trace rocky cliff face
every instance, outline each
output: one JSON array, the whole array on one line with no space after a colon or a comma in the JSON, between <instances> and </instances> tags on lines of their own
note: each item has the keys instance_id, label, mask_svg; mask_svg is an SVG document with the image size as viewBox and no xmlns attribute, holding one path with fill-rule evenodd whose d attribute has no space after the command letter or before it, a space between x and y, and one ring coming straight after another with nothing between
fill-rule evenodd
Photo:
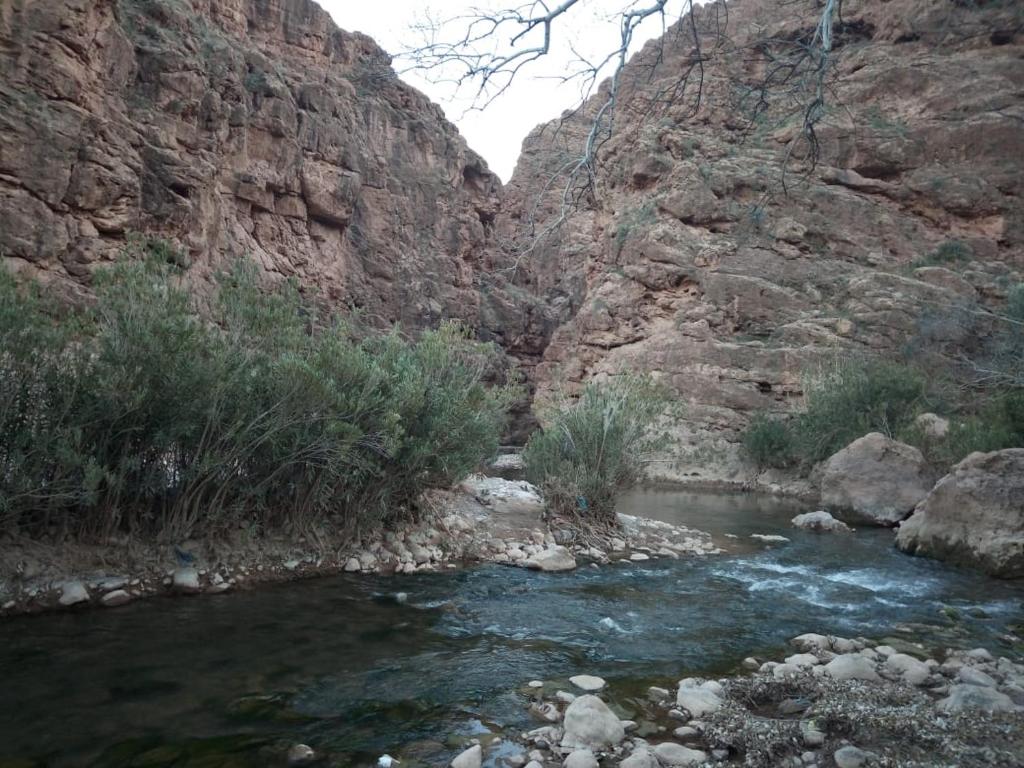
<instances>
[{"instance_id":1,"label":"rocky cliff face","mask_svg":"<svg viewBox=\"0 0 1024 768\"><path fill-rule=\"evenodd\" d=\"M371 322L421 327L451 316L478 324L481 295L474 283L498 202L500 184L431 102L396 79L387 55L368 37L339 31L325 11L308 0L13 0L0 5L0 256L8 267L79 292L97 266L114 258L132 231L166 238L184 250L197 285L235 256L249 255L272 280L292 277L338 307L360 308Z\"/></svg>"},{"instance_id":2,"label":"rocky cliff face","mask_svg":"<svg viewBox=\"0 0 1024 768\"><path fill-rule=\"evenodd\" d=\"M624 76L614 130L600 152L598 185L566 224L538 243L531 236L556 217L561 184L538 201L536 196L565 158L578 154L582 135L603 95L561 125L542 126L527 139L516 174L507 188L499 230L525 253L518 276L556 326L534 375L540 394L624 370L650 370L670 383L689 406L681 453L657 467L656 474L677 479L740 482L766 481L741 456L739 436L754 411L791 409L801 394L802 374L825 360L854 351L892 354L923 333L937 343L956 343L966 331L953 314L1000 303L1024 270L1024 98L1024 40L1019 3L958 3L945 0L856 0L844 3L836 29L836 64L826 116L817 127L819 154L813 170L798 142L799 111L782 97L751 126L741 103L769 66L765 40L802 40L813 30L821 8L813 1L782 4L773 0L735 0L696 11L707 60L702 98L694 116L694 79L681 94L674 88L695 54L688 36L676 29L633 59ZM654 103L668 92L676 94L667 107ZM779 169L790 155L785 190Z\"/></svg>"}]
</instances>

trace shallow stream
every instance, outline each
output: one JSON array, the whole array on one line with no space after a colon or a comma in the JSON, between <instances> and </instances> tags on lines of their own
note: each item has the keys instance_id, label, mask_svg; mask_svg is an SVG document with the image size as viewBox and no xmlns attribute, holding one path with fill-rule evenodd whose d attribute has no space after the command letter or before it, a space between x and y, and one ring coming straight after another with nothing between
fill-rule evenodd
<instances>
[{"instance_id":1,"label":"shallow stream","mask_svg":"<svg viewBox=\"0 0 1024 768\"><path fill-rule=\"evenodd\" d=\"M1024 613L1024 587L897 553L889 530L863 529L852 535L818 535L792 530L787 521L804 508L791 502L752 496L645 490L624 497L620 510L708 530L728 555L613 565L561 574L540 574L503 566L484 566L453 573L373 578L341 576L280 585L216 597L147 600L121 608L18 618L0 624L0 766L52 765L221 767L281 764L288 745L303 741L325 756L322 765L372 765L384 751L403 758L402 767L444 764L467 736L530 727L523 687L528 680L560 681L582 671L609 679L612 702L629 716L634 696L648 684L669 685L685 675L730 672L747 655L780 650L787 638L808 631L876 637L912 636L937 647L950 643L999 649L999 635ZM785 534L790 542L765 544L749 534Z\"/></svg>"}]
</instances>

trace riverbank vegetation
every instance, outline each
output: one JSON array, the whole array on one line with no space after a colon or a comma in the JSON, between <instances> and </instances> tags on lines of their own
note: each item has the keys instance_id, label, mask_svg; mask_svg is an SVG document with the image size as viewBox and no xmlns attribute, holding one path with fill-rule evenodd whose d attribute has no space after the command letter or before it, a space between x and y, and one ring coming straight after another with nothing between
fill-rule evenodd
<instances>
[{"instance_id":1,"label":"riverbank vegetation","mask_svg":"<svg viewBox=\"0 0 1024 768\"><path fill-rule=\"evenodd\" d=\"M1004 311L997 313L945 310L940 321L931 316L923 319L924 330L910 343L903 359L843 358L805 377L802 409L787 417L759 414L744 433L744 445L749 456L761 467L808 469L866 433L876 431L920 448L932 465L944 470L973 452L1024 446L1024 283L1010 290ZM949 420L948 431L942 436L931 433L917 418L926 413L935 413ZM941 328L943 337L956 336L956 346L935 342L935 328Z\"/></svg>"},{"instance_id":2,"label":"riverbank vegetation","mask_svg":"<svg viewBox=\"0 0 1024 768\"><path fill-rule=\"evenodd\" d=\"M450 485L495 453L513 388L486 385L496 351L474 341L457 325L445 325L410 342L398 332L357 336L341 318L321 312L290 283L266 292L251 264L243 263L217 278L214 292L202 302L183 283L179 269L148 246L149 258L127 261L95 275L95 303L77 311L60 304L39 287L18 285L9 273L0 274L0 530L102 539L121 532L175 540L237 528L306 530L326 518L353 530L413 515L417 497L428 487Z\"/></svg>"},{"instance_id":3,"label":"riverbank vegetation","mask_svg":"<svg viewBox=\"0 0 1024 768\"><path fill-rule=\"evenodd\" d=\"M577 399L561 396L540 414L544 428L532 435L523 452L527 479L542 489L548 512L591 524L615 524L615 495L639 479L647 458L665 439L655 430L659 420L670 409L671 401L666 390L648 376L624 375L604 381L587 383Z\"/></svg>"}]
</instances>

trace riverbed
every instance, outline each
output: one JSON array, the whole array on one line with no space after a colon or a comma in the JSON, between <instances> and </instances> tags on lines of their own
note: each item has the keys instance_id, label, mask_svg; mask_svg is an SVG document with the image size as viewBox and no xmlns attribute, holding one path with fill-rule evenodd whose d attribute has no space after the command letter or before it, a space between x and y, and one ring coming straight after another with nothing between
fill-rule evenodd
<instances>
[{"instance_id":1,"label":"riverbed","mask_svg":"<svg viewBox=\"0 0 1024 768\"><path fill-rule=\"evenodd\" d=\"M728 554L581 568L571 573L543 574L491 564L455 572L388 577L336 576L215 597L147 600L116 609L9 618L0 625L0 764L71 766L238 766L275 764L290 744L309 743L328 765L371 765L382 752L403 757L403 766L444 763L466 738L531 727L523 686L530 680L560 681L583 671L610 680L609 698L628 715L631 697L650 683L670 684L684 676L732 672L743 657L776 650L790 637L808 631L875 637L912 637L932 647L983 645L998 651L1007 626L1024 614L1024 587L899 553L892 545L892 531L864 528L851 535L821 535L790 529L788 519L806 509L798 503L769 497L649 489L624 496L620 510L709 531ZM783 535L790 541L765 543L750 534Z\"/></svg>"}]
</instances>

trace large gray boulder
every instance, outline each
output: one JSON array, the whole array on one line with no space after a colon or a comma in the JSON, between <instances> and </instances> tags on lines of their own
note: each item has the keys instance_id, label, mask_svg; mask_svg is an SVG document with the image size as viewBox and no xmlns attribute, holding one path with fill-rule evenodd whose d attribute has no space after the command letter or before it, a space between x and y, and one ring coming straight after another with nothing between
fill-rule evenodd
<instances>
[{"instance_id":1,"label":"large gray boulder","mask_svg":"<svg viewBox=\"0 0 1024 768\"><path fill-rule=\"evenodd\" d=\"M919 450L913 447L893 440L880 433L870 433L837 452L826 461L822 468L820 487L822 504L829 510L850 514L865 522L878 525L895 525L912 513L915 507L928 493L932 486L932 479L927 463Z\"/></svg>"},{"instance_id":2,"label":"large gray boulder","mask_svg":"<svg viewBox=\"0 0 1024 768\"><path fill-rule=\"evenodd\" d=\"M625 737L625 731L619 719L601 699L593 695L584 695L576 698L567 708L564 713L562 746L574 749L584 749L597 750L619 744Z\"/></svg>"},{"instance_id":3,"label":"large gray boulder","mask_svg":"<svg viewBox=\"0 0 1024 768\"><path fill-rule=\"evenodd\" d=\"M542 551L525 561L526 567L547 572L554 572L572 570L577 566L576 560L568 549L562 546L554 545Z\"/></svg>"},{"instance_id":4,"label":"large gray boulder","mask_svg":"<svg viewBox=\"0 0 1024 768\"><path fill-rule=\"evenodd\" d=\"M964 459L939 481L910 518L901 524L896 537L897 546L906 552L979 567L995 577L1024 578L1024 449L1017 448L987 453L974 453Z\"/></svg>"}]
</instances>

